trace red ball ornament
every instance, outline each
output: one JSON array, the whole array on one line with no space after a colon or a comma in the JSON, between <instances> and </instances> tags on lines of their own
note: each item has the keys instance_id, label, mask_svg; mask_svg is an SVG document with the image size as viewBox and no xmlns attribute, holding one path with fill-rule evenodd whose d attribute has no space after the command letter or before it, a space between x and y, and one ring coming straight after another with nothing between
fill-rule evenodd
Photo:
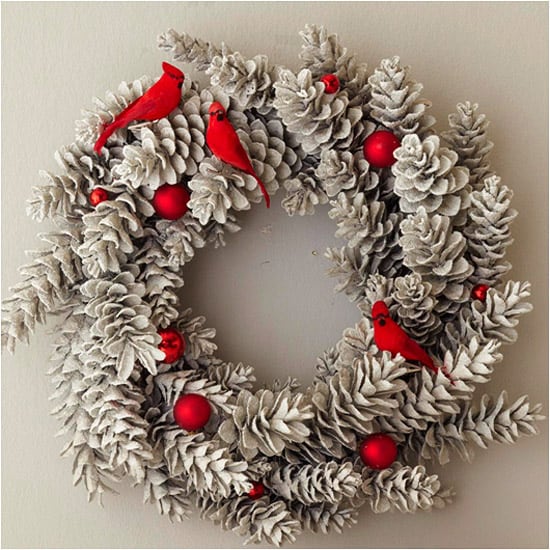
<instances>
[{"instance_id":1,"label":"red ball ornament","mask_svg":"<svg viewBox=\"0 0 550 550\"><path fill-rule=\"evenodd\" d=\"M484 284L479 284L475 286L474 286L471 292L471 294L472 298L480 301L485 302L486 300L487 291L488 291L490 287L488 285Z\"/></svg>"},{"instance_id":2,"label":"red ball ornament","mask_svg":"<svg viewBox=\"0 0 550 550\"><path fill-rule=\"evenodd\" d=\"M90 204L94 207L108 199L108 194L106 190L102 188L98 187L92 190L89 196L89 200Z\"/></svg>"},{"instance_id":3,"label":"red ball ornament","mask_svg":"<svg viewBox=\"0 0 550 550\"><path fill-rule=\"evenodd\" d=\"M248 492L248 497L253 500L256 500L264 496L265 492L265 486L260 482L254 482L253 485L252 489Z\"/></svg>"},{"instance_id":4,"label":"red ball ornament","mask_svg":"<svg viewBox=\"0 0 550 550\"><path fill-rule=\"evenodd\" d=\"M204 396L194 393L190 393L182 396L178 399L174 406L173 411L174 420L179 426L188 431L195 431L204 427L207 423L211 415L211 407L209 402Z\"/></svg>"},{"instance_id":5,"label":"red ball ornament","mask_svg":"<svg viewBox=\"0 0 550 550\"><path fill-rule=\"evenodd\" d=\"M187 204L190 198L189 194L184 185L180 183L175 185L168 184L164 184L156 190L152 202L153 206L157 214L163 218L170 220L177 220L186 213L188 209Z\"/></svg>"},{"instance_id":6,"label":"red ball ornament","mask_svg":"<svg viewBox=\"0 0 550 550\"><path fill-rule=\"evenodd\" d=\"M392 153L400 146L400 141L392 132L385 130L380 130L373 133L366 138L363 147L364 157L371 165L377 168L383 168L391 166L396 160Z\"/></svg>"},{"instance_id":7,"label":"red ball ornament","mask_svg":"<svg viewBox=\"0 0 550 550\"><path fill-rule=\"evenodd\" d=\"M165 353L165 358L162 362L169 364L174 363L183 356L185 349L185 341L180 332L170 326L169 328L159 330L158 333L161 336L162 340L158 347L162 351Z\"/></svg>"},{"instance_id":8,"label":"red ball ornament","mask_svg":"<svg viewBox=\"0 0 550 550\"><path fill-rule=\"evenodd\" d=\"M334 74L327 74L321 77L320 81L324 84L326 93L331 94L336 93L340 88L340 82L338 77Z\"/></svg>"},{"instance_id":9,"label":"red ball ornament","mask_svg":"<svg viewBox=\"0 0 550 550\"><path fill-rule=\"evenodd\" d=\"M379 470L387 468L396 460L398 452L396 444L390 435L382 433L376 433L368 436L363 442L360 447L360 456L365 465L370 468Z\"/></svg>"}]
</instances>

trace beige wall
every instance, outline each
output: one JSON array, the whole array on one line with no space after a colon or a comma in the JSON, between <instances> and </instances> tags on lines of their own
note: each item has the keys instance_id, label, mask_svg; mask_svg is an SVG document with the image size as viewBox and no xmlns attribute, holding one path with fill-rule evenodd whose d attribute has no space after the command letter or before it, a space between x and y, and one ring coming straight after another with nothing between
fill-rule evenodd
<instances>
[{"instance_id":1,"label":"beige wall","mask_svg":"<svg viewBox=\"0 0 550 550\"><path fill-rule=\"evenodd\" d=\"M41 247L34 235L43 229L25 217L25 204L40 168L56 171L53 151L73 139L73 122L93 96L146 73L156 75L164 55L156 49L156 35L170 27L219 43L223 40L248 56L266 52L274 61L296 67L300 40L297 33L307 21L322 24L339 33L346 45L374 68L382 57L396 54L413 67L413 76L423 84L441 128L459 100L477 101L492 122L490 134L496 145L492 158L496 170L515 192L515 207L521 212L512 229L516 240L508 255L514 266L512 277L533 281L535 311L522 320L519 343L504 350L505 358L487 389L495 394L506 388L512 398L528 393L534 402L542 401L547 415L547 270L548 140L547 4L541 3L183 3L2 3L2 291L18 280L16 268L25 261L24 250ZM270 212L259 207L245 217L247 228L222 251L206 251L190 266L184 299L218 328L221 356L257 365L259 380L292 374L307 382L313 377L313 358L358 319L356 311L343 296L332 295L333 281L324 276L323 249L333 241L334 226L323 211L311 219L288 219L276 201ZM52 437L59 426L48 414L50 385L45 375L51 340L41 328L27 347L22 346L14 358L4 355L2 378L2 547L240 547L241 539L196 518L181 525L172 525L150 505L142 505L140 490L122 485L119 496L106 496L104 509L86 503L84 489L71 487L71 462L57 457L64 441ZM359 525L340 536L302 535L297 547L540 547L548 545L547 422L540 437L524 439L512 447L494 446L478 453L472 466L456 459L440 470L443 481L457 489L456 503L445 510L414 515L361 513ZM252 298L246 307L242 300L248 291ZM270 223L271 234L261 230Z\"/></svg>"}]
</instances>

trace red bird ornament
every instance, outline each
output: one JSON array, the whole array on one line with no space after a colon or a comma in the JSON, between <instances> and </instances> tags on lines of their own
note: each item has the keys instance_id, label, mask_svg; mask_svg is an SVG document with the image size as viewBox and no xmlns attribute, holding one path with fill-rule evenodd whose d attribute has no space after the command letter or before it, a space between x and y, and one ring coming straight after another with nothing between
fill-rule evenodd
<instances>
[{"instance_id":1,"label":"red bird ornament","mask_svg":"<svg viewBox=\"0 0 550 550\"><path fill-rule=\"evenodd\" d=\"M218 102L213 102L209 109L210 118L206 134L206 143L214 155L222 161L254 177L258 183L266 202L267 207L270 208L270 198L263 183L259 178L255 172L251 162L235 130L227 118L225 108Z\"/></svg>"},{"instance_id":2,"label":"red bird ornament","mask_svg":"<svg viewBox=\"0 0 550 550\"><path fill-rule=\"evenodd\" d=\"M151 121L160 119L165 117L177 107L181 99L181 90L185 77L184 73L169 63L162 62L163 74L158 81L141 96L134 101L125 109L115 117L114 121L105 127L94 146L94 151L99 154L110 136L117 130L125 127L135 120L142 120Z\"/></svg>"},{"instance_id":3,"label":"red bird ornament","mask_svg":"<svg viewBox=\"0 0 550 550\"><path fill-rule=\"evenodd\" d=\"M374 326L374 342L381 351L389 351L392 357L399 353L406 359L410 361L417 361L436 373L440 370L434 365L434 361L422 347L410 337L406 333L397 323L390 318L388 309L386 305L383 301L376 301L372 308L372 318ZM442 372L454 384L445 367L441 367Z\"/></svg>"}]
</instances>

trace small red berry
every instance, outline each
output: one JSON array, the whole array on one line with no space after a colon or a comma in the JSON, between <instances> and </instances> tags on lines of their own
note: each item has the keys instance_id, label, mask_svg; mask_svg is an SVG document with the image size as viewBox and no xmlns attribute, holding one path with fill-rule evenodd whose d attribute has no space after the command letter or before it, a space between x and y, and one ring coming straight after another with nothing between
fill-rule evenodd
<instances>
[{"instance_id":1,"label":"small red berry","mask_svg":"<svg viewBox=\"0 0 550 550\"><path fill-rule=\"evenodd\" d=\"M338 77L334 74L327 74L322 76L320 80L325 86L325 92L329 94L336 93L340 88L340 82Z\"/></svg>"},{"instance_id":2,"label":"small red berry","mask_svg":"<svg viewBox=\"0 0 550 550\"><path fill-rule=\"evenodd\" d=\"M475 286L474 286L471 292L471 294L472 298L480 301L485 302L486 300L487 291L488 291L490 287L488 285L484 284L479 284Z\"/></svg>"},{"instance_id":3,"label":"small red berry","mask_svg":"<svg viewBox=\"0 0 550 550\"><path fill-rule=\"evenodd\" d=\"M253 500L256 500L264 496L265 492L265 486L260 482L254 482L253 485L252 489L248 492L248 497Z\"/></svg>"},{"instance_id":4,"label":"small red berry","mask_svg":"<svg viewBox=\"0 0 550 550\"><path fill-rule=\"evenodd\" d=\"M89 201L91 205L95 207L102 202L106 201L108 198L108 194L106 190L102 188L98 187L92 190L89 196Z\"/></svg>"}]
</instances>

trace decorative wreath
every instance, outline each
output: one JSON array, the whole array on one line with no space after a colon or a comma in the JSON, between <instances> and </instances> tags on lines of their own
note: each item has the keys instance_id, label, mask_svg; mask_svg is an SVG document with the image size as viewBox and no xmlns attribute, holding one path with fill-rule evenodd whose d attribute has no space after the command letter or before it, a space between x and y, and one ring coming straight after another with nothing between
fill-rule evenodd
<instances>
[{"instance_id":1,"label":"decorative wreath","mask_svg":"<svg viewBox=\"0 0 550 550\"><path fill-rule=\"evenodd\" d=\"M503 281L511 266L504 258L516 212L510 207L512 192L489 167L488 123L473 103L459 104L447 131L437 134L419 83L413 81L398 57L383 60L372 73L322 27L305 26L301 69L296 73L258 55L249 60L237 52L171 30L159 37L159 46L178 62L191 63L211 76L211 86L202 89L171 64L164 64L161 79L140 78L104 95L77 123L75 142L55 153L63 174L42 173L45 182L34 188L28 211L34 220L52 219L58 230L40 236L48 245L21 269L22 280L4 302L2 342L10 351L52 312L61 316L50 370L59 404L54 410L68 439L61 455L73 455L74 484L83 483L91 500L125 476L144 486L144 497L173 520L185 519L194 504L209 518L255 542L279 544L305 529L326 532L354 524L361 506L367 502L375 512L409 512L446 505L453 495L424 465L433 459L446 464L452 451L469 460L474 446L485 448L489 441L513 443L519 436L536 433L542 406L530 404L526 395L509 402L506 392L473 400L475 386L487 382L501 357L501 345L515 342L518 316L529 311L529 282ZM225 362L216 356L215 332L178 299L183 269L201 247L225 245L225 234L240 230L239 213L275 194L281 184L286 192L281 204L290 216L313 214L316 206L329 202L343 246L326 251L339 286L359 308L362 318L319 357L313 383L304 389L293 379L256 389L253 367Z\"/></svg>"}]
</instances>

